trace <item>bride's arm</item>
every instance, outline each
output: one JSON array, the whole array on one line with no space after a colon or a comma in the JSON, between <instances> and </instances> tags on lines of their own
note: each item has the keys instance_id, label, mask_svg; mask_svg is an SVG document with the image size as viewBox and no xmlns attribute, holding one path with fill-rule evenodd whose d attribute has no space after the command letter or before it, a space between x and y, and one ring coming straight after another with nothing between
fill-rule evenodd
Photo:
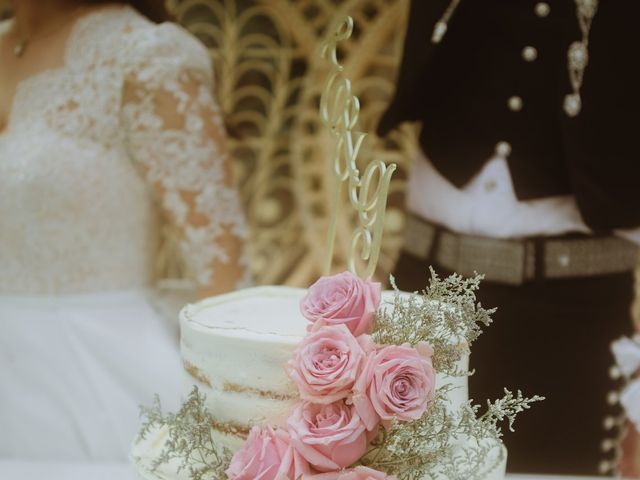
<instances>
[{"instance_id":1,"label":"bride's arm","mask_svg":"<svg viewBox=\"0 0 640 480\"><path fill-rule=\"evenodd\" d=\"M249 276L243 254L243 242L245 235L245 224L237 192L233 185L226 145L226 136L218 107L212 96L208 66L208 59L193 59L204 52L188 43L194 40L182 38L182 42L173 42L170 48L159 49L159 53L142 58L127 75L123 90L123 117L130 154L156 192L156 196L164 217L177 233L180 254L190 276L196 282L202 297L236 289ZM205 62L198 68L198 60Z\"/></svg>"}]
</instances>

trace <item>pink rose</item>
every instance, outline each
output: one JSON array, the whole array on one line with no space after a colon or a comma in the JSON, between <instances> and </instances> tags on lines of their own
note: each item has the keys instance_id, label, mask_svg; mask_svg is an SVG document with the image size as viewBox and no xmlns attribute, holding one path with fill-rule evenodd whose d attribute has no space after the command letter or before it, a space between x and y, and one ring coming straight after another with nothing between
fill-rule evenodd
<instances>
[{"instance_id":1,"label":"pink rose","mask_svg":"<svg viewBox=\"0 0 640 480\"><path fill-rule=\"evenodd\" d=\"M404 421L418 420L424 414L434 393L436 373L432 365L433 350L424 341L414 348L407 344L400 346L387 346L369 355L364 369L354 386L353 403L358 413L369 430L375 429L380 420L387 422L393 419Z\"/></svg>"},{"instance_id":2,"label":"pink rose","mask_svg":"<svg viewBox=\"0 0 640 480\"><path fill-rule=\"evenodd\" d=\"M364 333L371 333L381 296L381 285L368 280L364 281L350 272L344 272L337 275L322 277L311 286L300 304L302 314L313 324L312 330L325 325L345 324L356 337Z\"/></svg>"},{"instance_id":3,"label":"pink rose","mask_svg":"<svg viewBox=\"0 0 640 480\"><path fill-rule=\"evenodd\" d=\"M322 328L306 336L296 351L293 359L288 362L286 369L289 376L297 385L302 399L317 403L328 404L347 397L350 393L357 377L364 364L365 354L358 341L345 325L340 324Z\"/></svg>"},{"instance_id":4,"label":"pink rose","mask_svg":"<svg viewBox=\"0 0 640 480\"><path fill-rule=\"evenodd\" d=\"M342 400L328 405L313 404L308 402L300 404L293 412L289 418L288 423L291 443L304 459L308 461L313 467L322 472L337 470L350 466L364 455L370 438L364 425L353 407L345 404Z\"/></svg>"},{"instance_id":5,"label":"pink rose","mask_svg":"<svg viewBox=\"0 0 640 480\"><path fill-rule=\"evenodd\" d=\"M359 466L353 469L313 475L304 475L302 480L397 480L397 477L363 466Z\"/></svg>"},{"instance_id":6,"label":"pink rose","mask_svg":"<svg viewBox=\"0 0 640 480\"><path fill-rule=\"evenodd\" d=\"M234 454L228 468L225 472L230 480L296 480L311 472L308 464L295 450L291 445L288 433L282 430L275 430L270 427L262 428L255 426L251 430L249 435L243 447Z\"/></svg>"}]
</instances>

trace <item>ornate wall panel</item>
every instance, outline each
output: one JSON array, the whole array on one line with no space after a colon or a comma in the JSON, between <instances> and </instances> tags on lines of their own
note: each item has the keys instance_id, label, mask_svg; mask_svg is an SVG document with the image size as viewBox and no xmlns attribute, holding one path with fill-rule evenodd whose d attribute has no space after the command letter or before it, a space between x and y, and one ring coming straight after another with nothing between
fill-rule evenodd
<instances>
[{"instance_id":1,"label":"ornate wall panel","mask_svg":"<svg viewBox=\"0 0 640 480\"><path fill-rule=\"evenodd\" d=\"M392 183L385 237L377 274L384 278L392 267L401 244L404 215L402 208L404 181L413 143L410 128L382 141L373 134L377 121L393 92L393 82L399 63L408 5L407 0L176 0L169 2L170 8L182 23L209 47L216 72L216 93L227 122L234 165L251 228L250 248L254 273L258 283L306 285L323 270L330 195L329 187L331 138L322 123L318 112L319 100L328 72L327 64L319 58L320 44L332 25L351 14L356 26L354 34L341 51L341 60L362 104L359 130L370 133L359 160L364 163L376 158L398 163L399 169ZM338 221L335 265L343 268L355 217L344 198L344 207Z\"/></svg>"}]
</instances>

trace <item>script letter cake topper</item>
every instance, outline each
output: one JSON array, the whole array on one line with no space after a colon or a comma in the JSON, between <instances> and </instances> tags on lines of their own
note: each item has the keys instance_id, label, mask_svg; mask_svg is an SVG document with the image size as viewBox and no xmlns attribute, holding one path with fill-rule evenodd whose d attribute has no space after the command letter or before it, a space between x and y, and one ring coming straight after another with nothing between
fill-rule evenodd
<instances>
[{"instance_id":1,"label":"script letter cake topper","mask_svg":"<svg viewBox=\"0 0 640 480\"><path fill-rule=\"evenodd\" d=\"M351 37L353 30L353 18L347 17L324 42L321 54L330 64L331 70L320 101L320 114L324 123L329 129L335 140L335 146L332 156L332 166L333 194L328 233L328 247L325 274L329 274L332 264L337 222L337 212L342 194L343 183L347 183L347 193L350 205L356 210L358 224L352 235L348 258L348 267L350 271L365 278L373 276L376 268L380 252L389 187L392 175L396 168L395 164L386 165L382 160L373 160L366 168L362 177L357 167L357 156L367 134L353 131L358 119L360 108L359 99L352 93L351 82L344 74L344 70L337 57L337 44ZM364 262L364 272L358 272L357 256Z\"/></svg>"}]
</instances>

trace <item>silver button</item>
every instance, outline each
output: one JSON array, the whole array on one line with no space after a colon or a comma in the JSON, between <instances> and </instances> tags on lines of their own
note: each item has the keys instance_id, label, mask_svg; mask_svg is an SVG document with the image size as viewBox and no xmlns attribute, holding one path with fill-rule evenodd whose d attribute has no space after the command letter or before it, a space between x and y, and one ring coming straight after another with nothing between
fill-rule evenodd
<instances>
[{"instance_id":1,"label":"silver button","mask_svg":"<svg viewBox=\"0 0 640 480\"><path fill-rule=\"evenodd\" d=\"M620 368L614 365L615 366L610 367L609 371L609 375L611 379L616 380L622 377L622 373L620 369Z\"/></svg>"},{"instance_id":2,"label":"silver button","mask_svg":"<svg viewBox=\"0 0 640 480\"><path fill-rule=\"evenodd\" d=\"M619 396L618 392L614 391L610 391L607 395L607 402L609 405L613 405L617 404L619 400Z\"/></svg>"},{"instance_id":3,"label":"silver button","mask_svg":"<svg viewBox=\"0 0 640 480\"><path fill-rule=\"evenodd\" d=\"M487 193L493 192L496 189L497 185L496 181L492 179L488 179L484 184L484 188Z\"/></svg>"},{"instance_id":4,"label":"silver button","mask_svg":"<svg viewBox=\"0 0 640 480\"><path fill-rule=\"evenodd\" d=\"M600 447L603 452L607 452L615 448L616 447L616 443L614 440L610 439L604 439L601 443Z\"/></svg>"},{"instance_id":5,"label":"silver button","mask_svg":"<svg viewBox=\"0 0 640 480\"><path fill-rule=\"evenodd\" d=\"M508 107L511 111L518 112L522 110L523 106L523 102L521 97L517 96L511 96L508 100Z\"/></svg>"},{"instance_id":6,"label":"silver button","mask_svg":"<svg viewBox=\"0 0 640 480\"><path fill-rule=\"evenodd\" d=\"M571 67L577 69L583 69L587 67L589 57L588 52L587 45L583 42L576 41L571 44L569 50L568 56L570 61Z\"/></svg>"},{"instance_id":7,"label":"silver button","mask_svg":"<svg viewBox=\"0 0 640 480\"><path fill-rule=\"evenodd\" d=\"M550 12L550 7L548 3L544 2L538 2L535 6L535 13L538 17L543 18L548 16Z\"/></svg>"},{"instance_id":8,"label":"silver button","mask_svg":"<svg viewBox=\"0 0 640 480\"><path fill-rule=\"evenodd\" d=\"M537 59L538 53L536 48L531 46L527 46L523 48L522 53L522 57L525 61L529 62L533 62Z\"/></svg>"},{"instance_id":9,"label":"silver button","mask_svg":"<svg viewBox=\"0 0 640 480\"><path fill-rule=\"evenodd\" d=\"M613 417L609 416L605 418L603 422L603 428L607 430L609 430L613 429L616 425L616 419Z\"/></svg>"},{"instance_id":10,"label":"silver button","mask_svg":"<svg viewBox=\"0 0 640 480\"><path fill-rule=\"evenodd\" d=\"M581 98L579 94L567 94L564 100L563 107L567 115L571 117L575 117L580 113L582 105L581 102Z\"/></svg>"},{"instance_id":11,"label":"silver button","mask_svg":"<svg viewBox=\"0 0 640 480\"><path fill-rule=\"evenodd\" d=\"M508 157L510 154L512 149L511 145L507 142L506 141L502 141L497 143L495 149L495 153L500 157Z\"/></svg>"},{"instance_id":12,"label":"silver button","mask_svg":"<svg viewBox=\"0 0 640 480\"><path fill-rule=\"evenodd\" d=\"M570 262L570 258L569 254L560 254L557 259L558 263L560 266L565 268L569 266Z\"/></svg>"},{"instance_id":13,"label":"silver button","mask_svg":"<svg viewBox=\"0 0 640 480\"><path fill-rule=\"evenodd\" d=\"M606 461L601 461L599 464L599 471L601 474L605 474L610 472L613 468L612 464L610 462Z\"/></svg>"}]
</instances>

